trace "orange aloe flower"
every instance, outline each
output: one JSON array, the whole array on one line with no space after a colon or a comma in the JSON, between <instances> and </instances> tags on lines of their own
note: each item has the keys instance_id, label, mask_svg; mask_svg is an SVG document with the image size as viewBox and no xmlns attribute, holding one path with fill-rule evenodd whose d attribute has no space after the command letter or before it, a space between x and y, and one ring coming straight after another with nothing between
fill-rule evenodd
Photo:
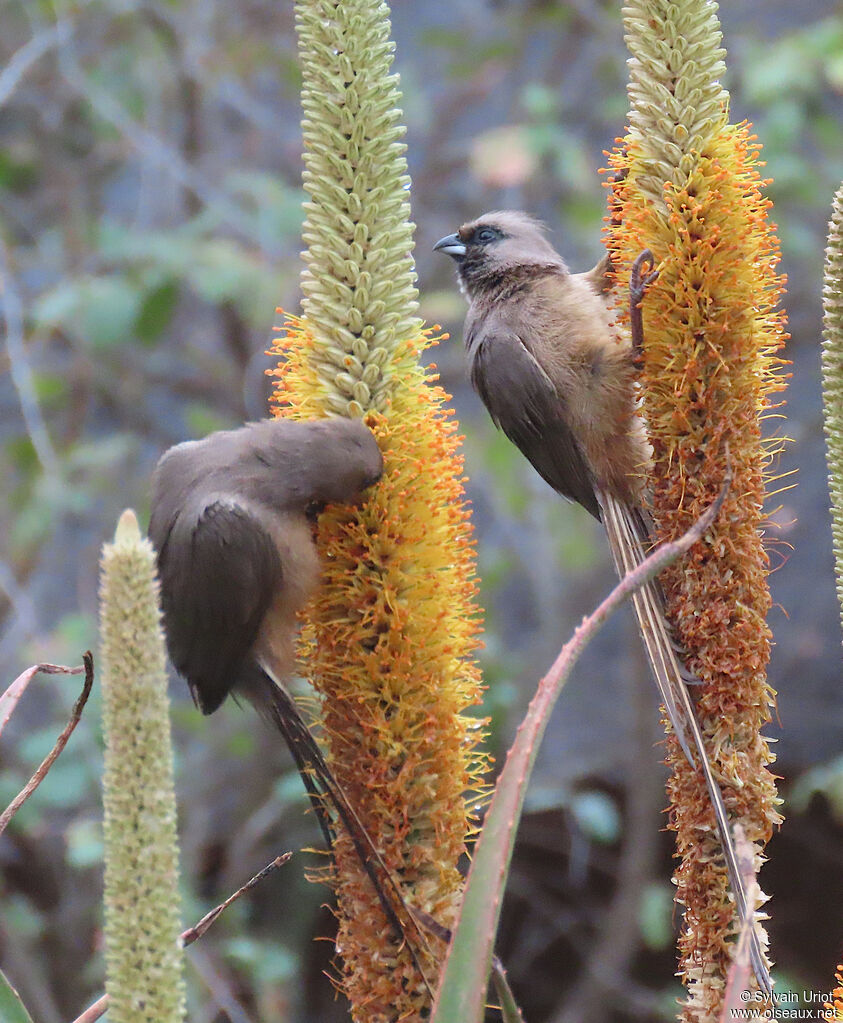
<instances>
[{"instance_id":1,"label":"orange aloe flower","mask_svg":"<svg viewBox=\"0 0 843 1023\"><path fill-rule=\"evenodd\" d=\"M761 438L761 419L773 409L772 395L784 387L777 355L785 340L783 313L777 308L784 282L776 270L779 252L759 171L758 147L746 124L729 124L727 95L718 82L724 66L715 6L705 0L630 0L625 10L626 39L630 50L630 129L610 159L618 174L612 185L608 240L623 285L634 258L647 247L662 271L643 301L645 344L641 377L643 407L653 448L653 512L659 539L677 538L716 496L730 468L734 478L723 511L704 541L663 575L669 616L689 657L688 666L702 681L697 693L698 713L711 760L731 817L742 824L760 868L764 847L780 818L771 764L775 760L760 730L769 720L774 697L765 673L770 647L768 561L762 540L763 506L770 462L781 442ZM680 943L682 976L689 989L683 1019L697 1022L718 1020L738 924L703 782L671 737L668 743L670 824L677 840L677 900L686 907Z\"/></svg>"},{"instance_id":2,"label":"orange aloe flower","mask_svg":"<svg viewBox=\"0 0 843 1023\"><path fill-rule=\"evenodd\" d=\"M306 614L301 651L307 674L321 697L321 720L333 769L407 901L447 927L453 922L463 886L458 866L476 822L473 807L486 765L479 749L483 723L467 711L480 702L481 686L475 661L480 618L476 600L475 562L457 424L434 375L419 364L419 355L431 343L418 318L403 132L386 5L378 0L304 0L296 5L303 83L306 208L302 319L291 318L273 350L279 357L273 406L276 414L310 418L330 414L365 417L382 446L386 472L360 509L330 509L320 517L318 542L324 568L322 588ZM413 954L394 932L344 832L334 848L342 979L355 1019L374 1023L425 1018L437 977L442 943L430 935Z\"/></svg>"}]
</instances>

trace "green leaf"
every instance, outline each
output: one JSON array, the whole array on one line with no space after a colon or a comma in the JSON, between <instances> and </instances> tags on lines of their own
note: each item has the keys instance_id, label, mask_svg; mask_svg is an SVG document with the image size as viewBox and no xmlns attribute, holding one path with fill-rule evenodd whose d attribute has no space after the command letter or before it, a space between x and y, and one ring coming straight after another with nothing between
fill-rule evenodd
<instances>
[{"instance_id":1,"label":"green leaf","mask_svg":"<svg viewBox=\"0 0 843 1023\"><path fill-rule=\"evenodd\" d=\"M216 304L230 301L236 303L241 315L252 325L265 322L265 310L273 308L276 300L277 286L276 269L234 241L222 238L215 238L197 243L186 271L189 282L202 299Z\"/></svg>"},{"instance_id":2,"label":"green leaf","mask_svg":"<svg viewBox=\"0 0 843 1023\"><path fill-rule=\"evenodd\" d=\"M814 794L822 794L828 801L837 820L843 820L843 756L827 762L817 765L804 773L792 788L788 801L797 812L805 813Z\"/></svg>"},{"instance_id":3,"label":"green leaf","mask_svg":"<svg viewBox=\"0 0 843 1023\"><path fill-rule=\"evenodd\" d=\"M531 118L542 121L557 120L560 104L560 98L557 90L552 89L545 85L537 82L530 82L523 89L521 99L522 104L526 112Z\"/></svg>"},{"instance_id":4,"label":"green leaf","mask_svg":"<svg viewBox=\"0 0 843 1023\"><path fill-rule=\"evenodd\" d=\"M571 798L571 809L580 828L589 839L600 844L611 844L619 838L621 827L621 819L617 808L609 796L602 792L592 790L578 793Z\"/></svg>"},{"instance_id":5,"label":"green leaf","mask_svg":"<svg viewBox=\"0 0 843 1023\"><path fill-rule=\"evenodd\" d=\"M167 277L176 278L183 276L193 257L195 246L202 241L193 236L191 226L187 225L179 231L147 232L128 229L123 225L108 219L104 219L98 226L97 245L103 259L113 263L121 263L131 267L150 266Z\"/></svg>"},{"instance_id":6,"label":"green leaf","mask_svg":"<svg viewBox=\"0 0 843 1023\"><path fill-rule=\"evenodd\" d=\"M20 999L17 993L8 981L4 974L0 970L0 1019L5 1023L33 1023L32 1019Z\"/></svg>"},{"instance_id":7,"label":"green leaf","mask_svg":"<svg viewBox=\"0 0 843 1023\"><path fill-rule=\"evenodd\" d=\"M65 755L59 759L38 790L37 795L40 807L66 808L70 806L77 806L82 803L85 796L93 787L93 781L88 765L76 759L71 759ZM58 729L53 738L54 743L58 733Z\"/></svg>"},{"instance_id":8,"label":"green leaf","mask_svg":"<svg viewBox=\"0 0 843 1023\"><path fill-rule=\"evenodd\" d=\"M13 551L18 554L31 549L44 541L53 527L54 522L52 509L35 496L24 500L21 504L19 512L11 528L11 541Z\"/></svg>"},{"instance_id":9,"label":"green leaf","mask_svg":"<svg viewBox=\"0 0 843 1023\"><path fill-rule=\"evenodd\" d=\"M159 284L146 293L142 300L134 326L134 332L142 343L150 345L156 341L170 323L179 298L179 286L177 280L169 279Z\"/></svg>"},{"instance_id":10,"label":"green leaf","mask_svg":"<svg viewBox=\"0 0 843 1023\"><path fill-rule=\"evenodd\" d=\"M196 260L189 269L190 278L199 295L209 301L217 303L235 299L240 295L250 274L255 273L259 268L256 262L246 255L240 246L235 242L227 239L219 238L207 241L196 253Z\"/></svg>"},{"instance_id":11,"label":"green leaf","mask_svg":"<svg viewBox=\"0 0 843 1023\"><path fill-rule=\"evenodd\" d=\"M221 430L231 429L234 425L229 417L225 417L205 404L192 402L187 405L184 415L186 424L191 435L197 437L204 437L213 432Z\"/></svg>"},{"instance_id":12,"label":"green leaf","mask_svg":"<svg viewBox=\"0 0 843 1023\"><path fill-rule=\"evenodd\" d=\"M68 389L67 377L61 374L41 371L34 374L34 381L35 389L39 402L51 405L56 403L67 395Z\"/></svg>"},{"instance_id":13,"label":"green leaf","mask_svg":"<svg viewBox=\"0 0 843 1023\"><path fill-rule=\"evenodd\" d=\"M746 97L750 102L770 105L772 100L780 98L806 95L815 89L817 72L815 63L807 59L802 47L793 40L786 40L778 45L756 54L759 59L750 59L745 62L743 75Z\"/></svg>"},{"instance_id":14,"label":"green leaf","mask_svg":"<svg viewBox=\"0 0 843 1023\"><path fill-rule=\"evenodd\" d=\"M667 885L653 883L646 886L641 895L639 910L639 926L642 938L647 947L654 950L664 949L671 945L674 933L673 918L675 907L672 889Z\"/></svg>"},{"instance_id":15,"label":"green leaf","mask_svg":"<svg viewBox=\"0 0 843 1023\"><path fill-rule=\"evenodd\" d=\"M34 317L41 328L60 329L83 344L96 349L103 349L123 343L132 338L134 323L140 310L140 295L137 287L120 275L83 277L64 282L45 294L35 306Z\"/></svg>"},{"instance_id":16,"label":"green leaf","mask_svg":"<svg viewBox=\"0 0 843 1023\"><path fill-rule=\"evenodd\" d=\"M101 821L88 818L82 818L71 823L66 832L67 846L67 860L73 867L81 869L100 864L103 860L104 848Z\"/></svg>"},{"instance_id":17,"label":"green leaf","mask_svg":"<svg viewBox=\"0 0 843 1023\"><path fill-rule=\"evenodd\" d=\"M258 940L242 934L232 938L225 943L226 954L234 961L254 970L264 984L275 985L289 982L295 975L297 961L295 956L280 943L268 943L264 940Z\"/></svg>"},{"instance_id":18,"label":"green leaf","mask_svg":"<svg viewBox=\"0 0 843 1023\"><path fill-rule=\"evenodd\" d=\"M34 159L30 159L29 152L22 156L8 148L0 149L0 188L13 192L24 193L30 191L37 184L39 175L37 165Z\"/></svg>"},{"instance_id":19,"label":"green leaf","mask_svg":"<svg viewBox=\"0 0 843 1023\"><path fill-rule=\"evenodd\" d=\"M500 1004L502 1023L525 1023L523 1016L517 1004L505 973L501 964L496 962L492 975L495 988Z\"/></svg>"},{"instance_id":20,"label":"green leaf","mask_svg":"<svg viewBox=\"0 0 843 1023\"><path fill-rule=\"evenodd\" d=\"M58 733L62 726L51 724L32 730L20 739L18 750L21 759L33 767L38 765L47 755L53 747Z\"/></svg>"},{"instance_id":21,"label":"green leaf","mask_svg":"<svg viewBox=\"0 0 843 1023\"><path fill-rule=\"evenodd\" d=\"M31 473L40 469L40 464L34 447L29 436L10 437L5 446L5 450L14 467L23 473Z\"/></svg>"},{"instance_id":22,"label":"green leaf","mask_svg":"<svg viewBox=\"0 0 843 1023\"><path fill-rule=\"evenodd\" d=\"M15 769L6 768L0 772L0 805L7 806L17 795L25 784L26 780L22 773Z\"/></svg>"}]
</instances>

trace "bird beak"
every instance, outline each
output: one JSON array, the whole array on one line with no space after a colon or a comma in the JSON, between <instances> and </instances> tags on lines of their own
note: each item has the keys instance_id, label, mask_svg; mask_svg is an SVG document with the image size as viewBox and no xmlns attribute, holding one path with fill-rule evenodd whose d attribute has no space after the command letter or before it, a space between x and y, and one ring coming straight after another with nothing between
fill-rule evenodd
<instances>
[{"instance_id":1,"label":"bird beak","mask_svg":"<svg viewBox=\"0 0 843 1023\"><path fill-rule=\"evenodd\" d=\"M440 251L450 256L458 262L462 260L466 254L466 247L456 232L440 239L433 247L433 251Z\"/></svg>"}]
</instances>

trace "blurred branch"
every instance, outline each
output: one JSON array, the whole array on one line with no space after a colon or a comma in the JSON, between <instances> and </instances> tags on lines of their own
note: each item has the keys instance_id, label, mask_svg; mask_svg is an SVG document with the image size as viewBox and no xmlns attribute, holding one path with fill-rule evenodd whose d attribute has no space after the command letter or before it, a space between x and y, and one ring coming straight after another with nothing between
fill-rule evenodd
<instances>
[{"instance_id":1,"label":"blurred branch","mask_svg":"<svg viewBox=\"0 0 843 1023\"><path fill-rule=\"evenodd\" d=\"M201 37L194 32L183 33L171 10L164 4L153 5L147 4L141 9L141 14L160 34L179 57L181 75L199 85L221 104L229 107L244 119L262 131L271 135L278 131L278 111L269 104L261 102L249 93L241 81L233 74L224 74L225 66L220 64L202 43ZM208 73L203 63L203 57L207 58L214 73Z\"/></svg>"},{"instance_id":2,"label":"blurred branch","mask_svg":"<svg viewBox=\"0 0 843 1023\"><path fill-rule=\"evenodd\" d=\"M66 40L70 31L68 23L62 22L51 27L40 30L10 58L0 74L0 106L4 105L12 96L24 76L38 60L52 49Z\"/></svg>"},{"instance_id":3,"label":"blurred branch","mask_svg":"<svg viewBox=\"0 0 843 1023\"><path fill-rule=\"evenodd\" d=\"M0 834L2 834L12 817L33 793L44 779L55 761L63 750L80 719L93 683L93 659L89 650L83 656L85 679L82 691L73 708L69 722L61 733L52 749L22 790L12 801L0 817Z\"/></svg>"},{"instance_id":4,"label":"blurred branch","mask_svg":"<svg viewBox=\"0 0 843 1023\"><path fill-rule=\"evenodd\" d=\"M177 150L160 139L137 121L131 118L114 98L104 89L95 84L85 72L80 64L68 33L66 42L58 48L59 65L64 78L87 101L98 116L111 125L137 150L140 156L169 174L185 189L190 191L205 205L264 255L276 259L281 252L276 248L269 250L262 240L257 221L222 192L209 183Z\"/></svg>"},{"instance_id":5,"label":"blurred branch","mask_svg":"<svg viewBox=\"0 0 843 1023\"><path fill-rule=\"evenodd\" d=\"M231 1023L255 1023L236 1000L230 989L230 984L223 979L205 951L201 950L194 954L191 959L192 964L209 991L213 1000L224 1015Z\"/></svg>"},{"instance_id":6,"label":"blurred branch","mask_svg":"<svg viewBox=\"0 0 843 1023\"><path fill-rule=\"evenodd\" d=\"M287 852L277 857L220 904L203 916L199 922L183 932L181 938L183 946L187 947L199 938L203 936L225 909L253 888L266 877L291 859L293 853ZM73 1023L94 1023L102 1017L108 1008L108 995L103 995L77 1018ZM229 1011L227 1006L224 1011Z\"/></svg>"},{"instance_id":7,"label":"blurred branch","mask_svg":"<svg viewBox=\"0 0 843 1023\"><path fill-rule=\"evenodd\" d=\"M5 244L0 240L0 299L2 303L2 313L6 328L6 347L8 355L10 376L16 391L27 432L41 466L46 474L58 477L60 470L59 461L46 428L38 401L31 368L27 360L24 342L23 313L21 300L11 273L9 254Z\"/></svg>"},{"instance_id":8,"label":"blurred branch","mask_svg":"<svg viewBox=\"0 0 843 1023\"><path fill-rule=\"evenodd\" d=\"M29 593L22 587L10 565L4 561L0 560L0 589L6 594L12 614L16 620L11 623L5 623L4 633L11 629L12 625L16 626L16 634L15 641L17 646L21 645L32 637L37 629L38 617L35 605ZM3 663L3 649L6 639L5 634L0 641L0 663Z\"/></svg>"}]
</instances>

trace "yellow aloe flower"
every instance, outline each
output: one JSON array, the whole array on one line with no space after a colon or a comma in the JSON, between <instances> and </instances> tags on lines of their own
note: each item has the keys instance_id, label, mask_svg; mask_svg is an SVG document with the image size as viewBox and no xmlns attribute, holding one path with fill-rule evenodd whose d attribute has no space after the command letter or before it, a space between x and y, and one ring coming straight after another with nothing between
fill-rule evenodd
<instances>
[{"instance_id":1,"label":"yellow aloe flower","mask_svg":"<svg viewBox=\"0 0 843 1023\"><path fill-rule=\"evenodd\" d=\"M623 292L632 262L645 247L651 249L661 272L644 299L645 345L641 377L643 406L654 453L652 510L660 540L679 536L717 494L730 470L734 478L724 508L706 539L663 575L669 613L693 671L704 683L695 691L701 725L729 812L743 827L759 868L765 844L780 819L773 776L767 768L774 758L761 732L775 697L765 675L770 646L768 560L762 541L766 472L780 442L762 440L760 420L773 409L772 395L784 387L777 355L785 340L783 313L777 307L784 284L776 270L779 254L760 175L757 145L746 124L729 124L728 95L718 81L724 68L716 6L707 0L629 0L624 10L626 38L630 51L630 129L610 159L617 172L612 186L608 238ZM681 972L689 989L684 1018L698 1022L718 1020L737 924L704 784L670 738L670 825L677 837L677 900L685 906Z\"/></svg>"},{"instance_id":2,"label":"yellow aloe flower","mask_svg":"<svg viewBox=\"0 0 843 1023\"><path fill-rule=\"evenodd\" d=\"M301 652L306 670L322 699L321 717L332 766L409 905L420 909L448 928L453 922L463 884L457 866L474 826L473 806L486 764L478 747L483 724L466 712L480 702L481 688L474 657L479 627L473 547L456 422L434 375L419 364L420 353L432 342L418 318L399 89L392 63L388 7L378 0L300 0L297 15L303 83L306 209L303 319L290 318L274 350L280 358L273 404L276 414L307 418L329 414L366 417L385 454L385 474L359 509L330 509L320 517L318 543L324 567L322 588L306 615ZM391 927L347 835L341 833L335 848L342 986L351 1001L353 1018L371 1023L422 1019L429 1010L443 948L432 936L413 956Z\"/></svg>"}]
</instances>

